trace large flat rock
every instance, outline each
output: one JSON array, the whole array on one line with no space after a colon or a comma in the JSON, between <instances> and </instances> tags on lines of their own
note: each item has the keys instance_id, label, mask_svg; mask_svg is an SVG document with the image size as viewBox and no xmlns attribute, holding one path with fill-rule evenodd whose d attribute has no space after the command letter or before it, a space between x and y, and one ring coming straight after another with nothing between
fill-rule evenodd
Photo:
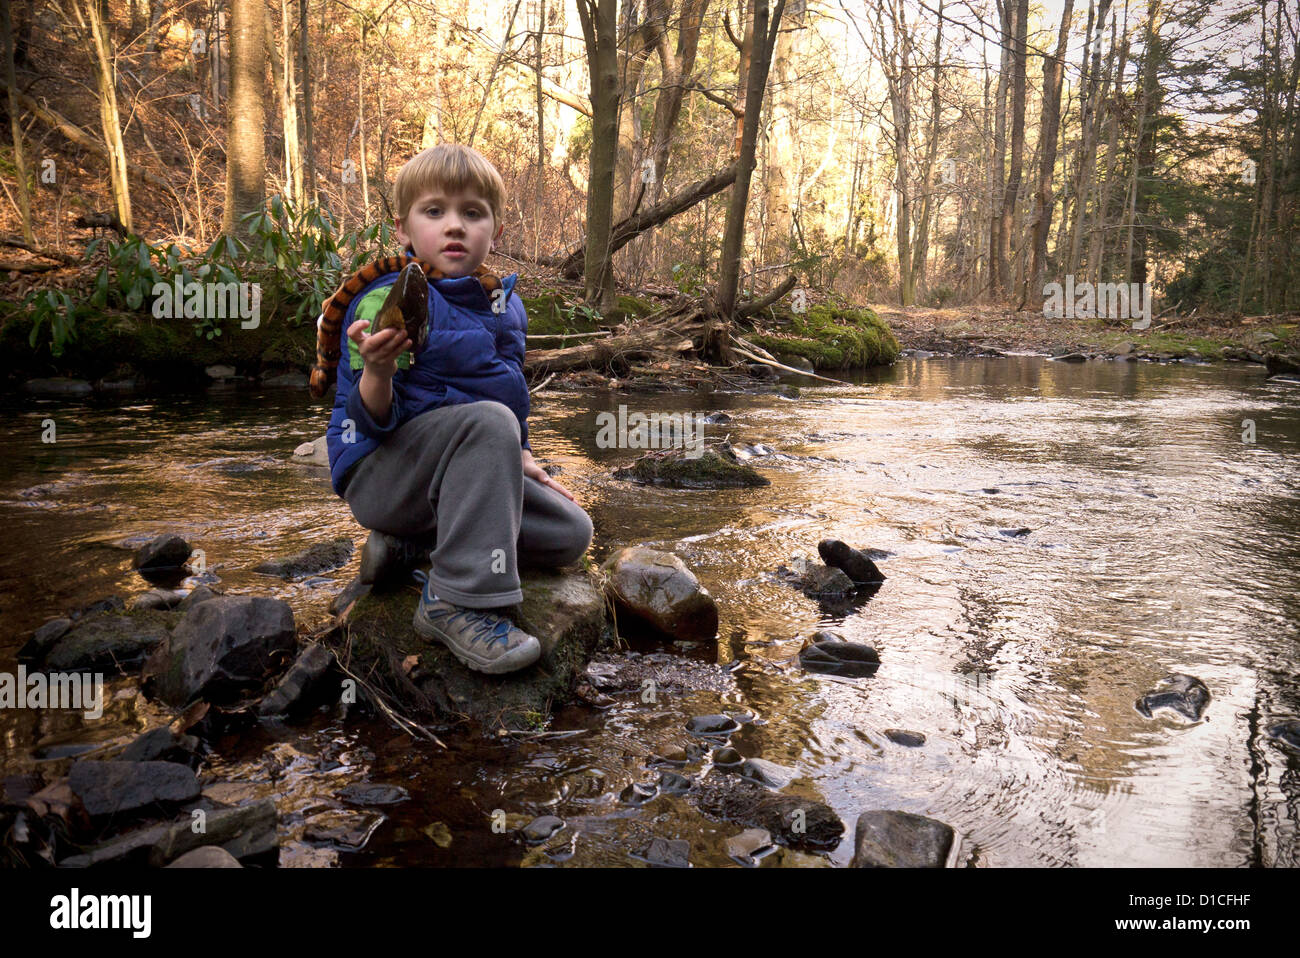
<instances>
[{"instance_id":1,"label":"large flat rock","mask_svg":"<svg viewBox=\"0 0 1300 958\"><path fill-rule=\"evenodd\" d=\"M414 717L439 721L467 720L488 734L500 728L520 730L542 727L552 710L569 700L593 653L612 641L613 631L602 592L585 572L524 572L522 579L523 602L515 608L515 622L542 642L542 656L537 664L516 672L494 677L467 669L442 645L422 638L411 625L420 590L413 586L392 593L364 593L344 612L338 629L326 638L342 665L350 672L363 677Z\"/></svg>"}]
</instances>

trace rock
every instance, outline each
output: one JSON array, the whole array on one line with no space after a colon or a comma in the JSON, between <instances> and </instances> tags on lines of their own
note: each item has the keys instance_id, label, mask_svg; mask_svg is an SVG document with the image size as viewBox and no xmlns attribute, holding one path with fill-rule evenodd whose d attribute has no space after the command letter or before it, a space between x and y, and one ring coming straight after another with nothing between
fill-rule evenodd
<instances>
[{"instance_id":1,"label":"rock","mask_svg":"<svg viewBox=\"0 0 1300 958\"><path fill-rule=\"evenodd\" d=\"M1110 352L1113 356L1125 357L1133 353L1136 349L1136 345L1131 342L1124 342L1112 348Z\"/></svg>"},{"instance_id":2,"label":"rock","mask_svg":"<svg viewBox=\"0 0 1300 958\"><path fill-rule=\"evenodd\" d=\"M305 828L303 838L307 841L330 843L351 850L358 850L364 846L377 828L385 821L385 816L376 812L365 813L332 810L313 816Z\"/></svg>"},{"instance_id":3,"label":"rock","mask_svg":"<svg viewBox=\"0 0 1300 958\"><path fill-rule=\"evenodd\" d=\"M333 652L319 643L311 643L301 652L295 662L273 690L259 703L258 713L262 715L279 715L297 711L309 706L313 700L313 693L330 670L334 662Z\"/></svg>"},{"instance_id":4,"label":"rock","mask_svg":"<svg viewBox=\"0 0 1300 958\"><path fill-rule=\"evenodd\" d=\"M1268 728L1267 734L1281 744L1300 752L1300 720L1293 719L1280 722Z\"/></svg>"},{"instance_id":5,"label":"rock","mask_svg":"<svg viewBox=\"0 0 1300 958\"><path fill-rule=\"evenodd\" d=\"M919 732L893 728L884 730L884 734L892 741L896 744L907 747L919 747L925 743L926 739L925 735Z\"/></svg>"},{"instance_id":6,"label":"rock","mask_svg":"<svg viewBox=\"0 0 1300 958\"><path fill-rule=\"evenodd\" d=\"M730 716L725 714L696 716L690 719L685 726L686 730L692 734L704 737L714 737L725 738L740 728L740 723Z\"/></svg>"},{"instance_id":7,"label":"rock","mask_svg":"<svg viewBox=\"0 0 1300 958\"><path fill-rule=\"evenodd\" d=\"M200 743L197 737L190 735L178 735L170 728L165 726L150 730L138 737L123 750L117 758L121 761L148 762L163 761L192 766L197 760L197 753Z\"/></svg>"},{"instance_id":8,"label":"rock","mask_svg":"<svg viewBox=\"0 0 1300 958\"><path fill-rule=\"evenodd\" d=\"M389 784L373 783L354 783L335 792L335 796L348 803L362 806L395 804L409 800L409 792L403 787Z\"/></svg>"},{"instance_id":9,"label":"rock","mask_svg":"<svg viewBox=\"0 0 1300 958\"><path fill-rule=\"evenodd\" d=\"M712 640L717 636L718 612L715 601L678 556L641 547L629 547L621 550L606 561L601 567L608 575L607 590L620 610L649 625L667 637L686 640Z\"/></svg>"},{"instance_id":10,"label":"rock","mask_svg":"<svg viewBox=\"0 0 1300 958\"><path fill-rule=\"evenodd\" d=\"M657 783L647 783L635 782L628 785L620 794L620 801L636 806L643 805L657 797L659 793Z\"/></svg>"},{"instance_id":11,"label":"rock","mask_svg":"<svg viewBox=\"0 0 1300 958\"><path fill-rule=\"evenodd\" d=\"M1286 354L1270 351L1265 351L1264 356L1266 368L1270 377L1282 374L1300 374L1300 355L1294 352Z\"/></svg>"},{"instance_id":12,"label":"rock","mask_svg":"<svg viewBox=\"0 0 1300 958\"><path fill-rule=\"evenodd\" d=\"M541 641L542 657L536 666L506 675L487 675L466 669L443 645L426 641L413 630L412 619L417 596L410 591L361 595L352 606L345 637L340 629L324 637L337 654L350 654L349 670L370 677L370 681L411 715L440 720L468 721L490 734L498 729L535 729L555 707L570 701L579 682L586 680L586 665L599 647L613 641L604 597L585 572L529 570L522 574L523 601L512 613L518 625Z\"/></svg>"},{"instance_id":13,"label":"rock","mask_svg":"<svg viewBox=\"0 0 1300 958\"><path fill-rule=\"evenodd\" d=\"M520 833L525 842L531 845L544 843L564 828L565 824L564 820L556 816L546 815L534 819L523 828Z\"/></svg>"},{"instance_id":14,"label":"rock","mask_svg":"<svg viewBox=\"0 0 1300 958\"><path fill-rule=\"evenodd\" d=\"M130 609L156 609L167 610L177 607L186 597L186 593L167 589L155 588L132 598L130 605Z\"/></svg>"},{"instance_id":15,"label":"rock","mask_svg":"<svg viewBox=\"0 0 1300 958\"><path fill-rule=\"evenodd\" d=\"M283 600L251 596L219 596L190 607L167 641L158 648L147 665L144 686L147 695L180 708L199 698L215 704L228 703L261 686L295 648L296 635L292 608Z\"/></svg>"},{"instance_id":16,"label":"rock","mask_svg":"<svg viewBox=\"0 0 1300 958\"><path fill-rule=\"evenodd\" d=\"M204 810L203 831L195 832L193 815L186 815L168 827L164 835L155 842L149 853L149 864L158 867L196 848L204 846L219 846L236 859L242 860L266 855L279 847L277 808L273 799L266 798L259 801L235 807Z\"/></svg>"},{"instance_id":17,"label":"rock","mask_svg":"<svg viewBox=\"0 0 1300 958\"><path fill-rule=\"evenodd\" d=\"M882 867L925 868L943 868L953 845L954 833L950 826L933 819L901 811L867 811L859 816L855 830L855 851L851 867L861 868Z\"/></svg>"},{"instance_id":18,"label":"rock","mask_svg":"<svg viewBox=\"0 0 1300 958\"><path fill-rule=\"evenodd\" d=\"M832 848L838 845L844 831L843 823L831 808L823 803L804 797L773 792L732 775L710 776L689 792L686 799L707 815L747 826L766 829L777 842L790 847L819 849Z\"/></svg>"},{"instance_id":19,"label":"rock","mask_svg":"<svg viewBox=\"0 0 1300 958\"><path fill-rule=\"evenodd\" d=\"M725 448L720 451L706 448L698 458L686 458L687 449L673 449L649 453L639 458L629 467L617 470L614 474L614 478L677 488L707 488L758 487L770 485L770 481L749 466L739 461L734 452Z\"/></svg>"},{"instance_id":20,"label":"rock","mask_svg":"<svg viewBox=\"0 0 1300 958\"><path fill-rule=\"evenodd\" d=\"M1144 717L1151 718L1154 711L1161 708L1168 708L1193 721L1198 721L1202 718L1211 698L1208 688L1197 678L1181 673L1172 673L1159 680L1154 688L1136 702L1135 707Z\"/></svg>"},{"instance_id":21,"label":"rock","mask_svg":"<svg viewBox=\"0 0 1300 958\"><path fill-rule=\"evenodd\" d=\"M287 371L279 373L261 376L260 385L268 387L282 387L305 388L308 384L309 378L306 374L296 371Z\"/></svg>"},{"instance_id":22,"label":"rock","mask_svg":"<svg viewBox=\"0 0 1300 958\"><path fill-rule=\"evenodd\" d=\"M156 538L139 549L134 559L134 568L143 574L156 571L169 571L181 569L185 564L193 551L190 545L182 536L174 534L166 534Z\"/></svg>"},{"instance_id":23,"label":"rock","mask_svg":"<svg viewBox=\"0 0 1300 958\"><path fill-rule=\"evenodd\" d=\"M347 537L340 537L328 543L319 543L293 555L265 561L254 567L254 572L281 577L287 580L311 575L339 568L349 561L355 549L353 541Z\"/></svg>"},{"instance_id":24,"label":"rock","mask_svg":"<svg viewBox=\"0 0 1300 958\"><path fill-rule=\"evenodd\" d=\"M758 758L749 758L744 760L739 769L740 776L746 780L767 788L782 789L798 776L797 770Z\"/></svg>"},{"instance_id":25,"label":"rock","mask_svg":"<svg viewBox=\"0 0 1300 958\"><path fill-rule=\"evenodd\" d=\"M189 851L164 867L169 868L239 868L243 867L236 858L224 849L218 846L208 845Z\"/></svg>"},{"instance_id":26,"label":"rock","mask_svg":"<svg viewBox=\"0 0 1300 958\"><path fill-rule=\"evenodd\" d=\"M81 619L53 645L39 663L44 670L60 672L102 672L113 674L133 672L141 668L149 655L166 642L169 633L159 611L142 611L126 615L98 613Z\"/></svg>"},{"instance_id":27,"label":"rock","mask_svg":"<svg viewBox=\"0 0 1300 958\"><path fill-rule=\"evenodd\" d=\"M851 578L840 569L804 560L795 560L793 564L797 578L794 584L810 597L831 595L846 595L855 591L855 585Z\"/></svg>"},{"instance_id":28,"label":"rock","mask_svg":"<svg viewBox=\"0 0 1300 958\"><path fill-rule=\"evenodd\" d=\"M221 380L236 378L236 371L235 367L227 364L216 364L205 367L204 373L210 378L216 380Z\"/></svg>"},{"instance_id":29,"label":"rock","mask_svg":"<svg viewBox=\"0 0 1300 958\"><path fill-rule=\"evenodd\" d=\"M325 436L321 436L312 441L302 443L294 449L293 456L300 459L306 459L311 465L329 466L328 451Z\"/></svg>"},{"instance_id":30,"label":"rock","mask_svg":"<svg viewBox=\"0 0 1300 958\"><path fill-rule=\"evenodd\" d=\"M361 582L359 577L353 579L331 602L327 610L333 615L340 615L354 603L356 599L371 592L372 584Z\"/></svg>"},{"instance_id":31,"label":"rock","mask_svg":"<svg viewBox=\"0 0 1300 958\"><path fill-rule=\"evenodd\" d=\"M1009 538L1018 537L1023 537L1030 534L1032 530L1026 527L1020 527L1021 528L998 529L999 534Z\"/></svg>"},{"instance_id":32,"label":"rock","mask_svg":"<svg viewBox=\"0 0 1300 958\"><path fill-rule=\"evenodd\" d=\"M1260 330L1252 333L1247 339L1256 346L1262 346L1266 344L1278 341L1278 336L1270 331L1266 330Z\"/></svg>"},{"instance_id":33,"label":"rock","mask_svg":"<svg viewBox=\"0 0 1300 958\"><path fill-rule=\"evenodd\" d=\"M690 843L684 840L671 840L655 837L645 846L640 849L635 857L645 861L656 867L689 867Z\"/></svg>"},{"instance_id":34,"label":"rock","mask_svg":"<svg viewBox=\"0 0 1300 958\"><path fill-rule=\"evenodd\" d=\"M63 377L51 377L49 378L37 378L26 381L23 385L24 391L31 395L44 398L78 398L93 394L93 386L86 380Z\"/></svg>"},{"instance_id":35,"label":"rock","mask_svg":"<svg viewBox=\"0 0 1300 958\"><path fill-rule=\"evenodd\" d=\"M716 766L722 767L741 766L744 760L740 753L734 747L726 746L714 750L711 757L712 763Z\"/></svg>"},{"instance_id":36,"label":"rock","mask_svg":"<svg viewBox=\"0 0 1300 958\"><path fill-rule=\"evenodd\" d=\"M130 831L95 846L83 852L62 859L57 863L61 867L82 868L103 865L124 865L143 866L147 864L148 855L154 844L168 835L169 825L163 824L143 829Z\"/></svg>"},{"instance_id":37,"label":"rock","mask_svg":"<svg viewBox=\"0 0 1300 958\"><path fill-rule=\"evenodd\" d=\"M875 649L861 644L838 641L819 641L805 648L800 652L800 663L806 671L848 677L869 677L877 671L880 665L880 659Z\"/></svg>"},{"instance_id":38,"label":"rock","mask_svg":"<svg viewBox=\"0 0 1300 958\"><path fill-rule=\"evenodd\" d=\"M750 828L737 835L727 839L725 846L727 855L745 866L753 866L757 864L758 853L768 851L775 850L771 836L764 828Z\"/></svg>"},{"instance_id":39,"label":"rock","mask_svg":"<svg viewBox=\"0 0 1300 958\"><path fill-rule=\"evenodd\" d=\"M126 378L116 380L100 379L95 384L95 389L102 393L129 393L135 391L140 384L138 377L131 376Z\"/></svg>"},{"instance_id":40,"label":"rock","mask_svg":"<svg viewBox=\"0 0 1300 958\"><path fill-rule=\"evenodd\" d=\"M72 626L72 620L63 616L48 620L34 631L28 641L20 649L17 654L18 661L25 663L40 661L60 638L66 634Z\"/></svg>"},{"instance_id":41,"label":"rock","mask_svg":"<svg viewBox=\"0 0 1300 958\"><path fill-rule=\"evenodd\" d=\"M188 611L191 607L221 594L213 590L206 585L198 585L189 592L181 601L177 606L176 609L183 612Z\"/></svg>"},{"instance_id":42,"label":"rock","mask_svg":"<svg viewBox=\"0 0 1300 958\"><path fill-rule=\"evenodd\" d=\"M101 612L125 611L125 604L121 597L114 594L102 598L71 612L68 616L75 622L85 617Z\"/></svg>"},{"instance_id":43,"label":"rock","mask_svg":"<svg viewBox=\"0 0 1300 958\"><path fill-rule=\"evenodd\" d=\"M855 584L866 584L883 582L885 578L873 561L865 553L850 547L842 541L826 539L819 542L818 551L821 558L829 566L840 570Z\"/></svg>"},{"instance_id":44,"label":"rock","mask_svg":"<svg viewBox=\"0 0 1300 958\"><path fill-rule=\"evenodd\" d=\"M1084 354L1079 352L1071 352L1056 356L1050 358L1054 361L1072 363L1081 363L1086 361L1088 357Z\"/></svg>"},{"instance_id":45,"label":"rock","mask_svg":"<svg viewBox=\"0 0 1300 958\"><path fill-rule=\"evenodd\" d=\"M795 354L779 356L778 360L785 365L794 369L804 372L811 373L815 371L813 363L805 357Z\"/></svg>"},{"instance_id":46,"label":"rock","mask_svg":"<svg viewBox=\"0 0 1300 958\"><path fill-rule=\"evenodd\" d=\"M660 794L673 794L678 795L688 793L694 784L690 778L671 771L661 771L657 783L657 787Z\"/></svg>"},{"instance_id":47,"label":"rock","mask_svg":"<svg viewBox=\"0 0 1300 958\"><path fill-rule=\"evenodd\" d=\"M707 424L724 424L732 422L732 417L723 412L719 411L706 415L702 420Z\"/></svg>"},{"instance_id":48,"label":"rock","mask_svg":"<svg viewBox=\"0 0 1300 958\"><path fill-rule=\"evenodd\" d=\"M73 765L69 774L69 784L74 794L80 799L88 814L94 817L129 813L162 802L180 803L199 797L200 786L192 770L185 766L169 762L98 761L82 760Z\"/></svg>"},{"instance_id":49,"label":"rock","mask_svg":"<svg viewBox=\"0 0 1300 958\"><path fill-rule=\"evenodd\" d=\"M749 363L746 368L751 376L758 379L768 381L775 381L779 375L779 371L773 367L763 363Z\"/></svg>"}]
</instances>

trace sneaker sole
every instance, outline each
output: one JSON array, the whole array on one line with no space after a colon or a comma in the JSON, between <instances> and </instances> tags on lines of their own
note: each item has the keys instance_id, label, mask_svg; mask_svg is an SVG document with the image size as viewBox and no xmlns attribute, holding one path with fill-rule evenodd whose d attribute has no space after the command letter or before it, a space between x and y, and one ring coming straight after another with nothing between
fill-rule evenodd
<instances>
[{"instance_id":1,"label":"sneaker sole","mask_svg":"<svg viewBox=\"0 0 1300 958\"><path fill-rule=\"evenodd\" d=\"M413 619L413 627L421 636L440 642L463 664L469 669L488 674L500 674L518 671L535 663L541 656L540 642L531 635L528 640L501 656L490 659L476 656L455 646L441 630L424 615L422 603L417 605Z\"/></svg>"}]
</instances>

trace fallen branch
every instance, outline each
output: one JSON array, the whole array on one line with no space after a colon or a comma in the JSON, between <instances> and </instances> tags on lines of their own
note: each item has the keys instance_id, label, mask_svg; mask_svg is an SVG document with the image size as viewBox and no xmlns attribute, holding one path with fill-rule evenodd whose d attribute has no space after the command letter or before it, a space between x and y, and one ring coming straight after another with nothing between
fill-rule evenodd
<instances>
[{"instance_id":1,"label":"fallen branch","mask_svg":"<svg viewBox=\"0 0 1300 958\"><path fill-rule=\"evenodd\" d=\"M0 260L0 271L23 273L34 273L47 271L60 268L59 264L51 263L41 263L10 261Z\"/></svg>"},{"instance_id":2,"label":"fallen branch","mask_svg":"<svg viewBox=\"0 0 1300 958\"><path fill-rule=\"evenodd\" d=\"M37 255L57 260L65 264L76 265L80 264L81 260L74 256L50 249L36 247L21 240L13 237L0 236L0 245L22 249Z\"/></svg>"},{"instance_id":3,"label":"fallen branch","mask_svg":"<svg viewBox=\"0 0 1300 958\"><path fill-rule=\"evenodd\" d=\"M30 96L15 90L15 95L20 103L42 121L55 129L72 142L109 160L111 155L107 146L83 130L69 119L50 108L43 105ZM180 200L170 183L127 158L126 162L127 170L146 182L165 190L181 205Z\"/></svg>"},{"instance_id":4,"label":"fallen branch","mask_svg":"<svg viewBox=\"0 0 1300 958\"><path fill-rule=\"evenodd\" d=\"M609 255L613 254L642 233L668 220L731 185L737 176L737 164L733 163L727 168L689 186L645 211L622 220L613 227L609 244ZM560 268L567 279L575 279L581 274L585 260L585 242L571 252L561 263Z\"/></svg>"},{"instance_id":5,"label":"fallen branch","mask_svg":"<svg viewBox=\"0 0 1300 958\"><path fill-rule=\"evenodd\" d=\"M612 331L608 330L601 330L601 331L565 334L529 334L525 336L526 340L550 339L562 339L583 338L602 337L612 335Z\"/></svg>"},{"instance_id":6,"label":"fallen branch","mask_svg":"<svg viewBox=\"0 0 1300 958\"><path fill-rule=\"evenodd\" d=\"M802 371L780 363L774 360L763 358L753 352L738 345L733 345L735 352L753 361L795 374L805 376L840 385L852 385L848 383L811 372ZM737 337L733 337L738 342L744 341Z\"/></svg>"},{"instance_id":7,"label":"fallen branch","mask_svg":"<svg viewBox=\"0 0 1300 958\"><path fill-rule=\"evenodd\" d=\"M540 384L529 391L530 395L535 394L541 390L553 380L556 374L553 372L548 375Z\"/></svg>"},{"instance_id":8,"label":"fallen branch","mask_svg":"<svg viewBox=\"0 0 1300 958\"><path fill-rule=\"evenodd\" d=\"M768 307L791 291L798 281L797 276L792 274L775 289L762 298L743 304L737 310L737 316L747 316L760 312Z\"/></svg>"}]
</instances>

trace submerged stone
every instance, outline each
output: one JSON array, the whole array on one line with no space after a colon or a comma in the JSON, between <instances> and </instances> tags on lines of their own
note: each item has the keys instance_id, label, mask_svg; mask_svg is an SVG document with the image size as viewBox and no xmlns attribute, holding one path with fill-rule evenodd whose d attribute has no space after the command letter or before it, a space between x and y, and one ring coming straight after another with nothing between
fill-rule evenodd
<instances>
[{"instance_id":1,"label":"submerged stone","mask_svg":"<svg viewBox=\"0 0 1300 958\"><path fill-rule=\"evenodd\" d=\"M770 485L770 481L751 467L743 463L728 449L717 451L707 448L697 458L689 458L687 449L671 449L647 454L638 459L630 466L616 471L613 477L634 482L681 488L698 488L758 487Z\"/></svg>"},{"instance_id":2,"label":"submerged stone","mask_svg":"<svg viewBox=\"0 0 1300 958\"><path fill-rule=\"evenodd\" d=\"M1134 704L1137 710L1147 718L1151 718L1154 711L1163 708L1171 709L1191 721L1200 721L1211 699L1211 693L1202 681L1192 676L1181 673L1173 673L1160 679L1154 689L1147 693Z\"/></svg>"}]
</instances>

